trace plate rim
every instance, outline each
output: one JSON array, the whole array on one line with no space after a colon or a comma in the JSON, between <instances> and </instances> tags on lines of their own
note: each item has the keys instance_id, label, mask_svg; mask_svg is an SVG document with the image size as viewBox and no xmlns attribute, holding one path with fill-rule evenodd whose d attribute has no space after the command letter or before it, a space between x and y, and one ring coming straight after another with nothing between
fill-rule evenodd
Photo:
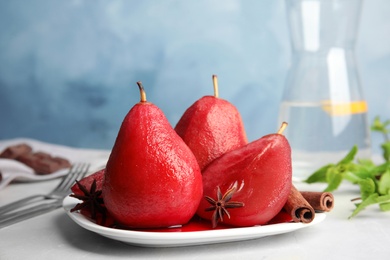
<instances>
[{"instance_id":1,"label":"plate rim","mask_svg":"<svg viewBox=\"0 0 390 260\"><path fill-rule=\"evenodd\" d=\"M234 227L225 229L207 230L180 232L160 232L117 229L102 226L93 222L79 212L69 212L79 201L75 198L68 196L63 199L63 208L69 217L77 224L83 228L106 237L133 245L148 247L174 247L228 242L248 240L268 236L292 232L297 230L315 225L323 221L326 217L326 213L316 213L314 220L310 223L280 223L260 226L244 227Z\"/></svg>"}]
</instances>

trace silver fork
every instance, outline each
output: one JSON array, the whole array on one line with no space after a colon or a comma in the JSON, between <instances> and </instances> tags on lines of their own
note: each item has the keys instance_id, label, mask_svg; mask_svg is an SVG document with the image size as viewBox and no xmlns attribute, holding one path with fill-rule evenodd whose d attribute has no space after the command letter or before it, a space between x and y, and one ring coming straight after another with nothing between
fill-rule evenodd
<instances>
[{"instance_id":1,"label":"silver fork","mask_svg":"<svg viewBox=\"0 0 390 260\"><path fill-rule=\"evenodd\" d=\"M63 198L65 198L70 192L70 188L74 183L76 179L80 180L85 176L89 169L90 165L85 163L76 164L71 167L67 175L64 176L62 180L54 190L47 194L40 194L28 197L9 204L2 207L0 207L0 228L20 221L29 218L55 209L61 206Z\"/></svg>"}]
</instances>

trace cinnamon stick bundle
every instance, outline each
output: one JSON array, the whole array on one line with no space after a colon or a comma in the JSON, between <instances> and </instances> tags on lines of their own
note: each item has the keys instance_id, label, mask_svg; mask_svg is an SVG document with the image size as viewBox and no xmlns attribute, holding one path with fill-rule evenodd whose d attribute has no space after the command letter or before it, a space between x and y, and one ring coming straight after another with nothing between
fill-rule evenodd
<instances>
[{"instance_id":1,"label":"cinnamon stick bundle","mask_svg":"<svg viewBox=\"0 0 390 260\"><path fill-rule=\"evenodd\" d=\"M315 211L311 205L309 203L303 196L296 188L293 184L288 198L286 203L285 204L283 209L289 214L291 215L293 221L295 222L299 222L308 223L312 222L315 216Z\"/></svg>"},{"instance_id":2,"label":"cinnamon stick bundle","mask_svg":"<svg viewBox=\"0 0 390 260\"><path fill-rule=\"evenodd\" d=\"M331 192L319 192L301 191L302 196L306 199L309 204L313 207L316 212L328 212L332 210L334 206L334 198Z\"/></svg>"}]
</instances>

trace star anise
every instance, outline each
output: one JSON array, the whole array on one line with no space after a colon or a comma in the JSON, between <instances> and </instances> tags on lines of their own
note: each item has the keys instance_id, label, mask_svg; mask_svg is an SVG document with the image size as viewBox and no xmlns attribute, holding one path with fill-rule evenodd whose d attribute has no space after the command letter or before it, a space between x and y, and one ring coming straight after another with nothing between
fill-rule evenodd
<instances>
[{"instance_id":1,"label":"star anise","mask_svg":"<svg viewBox=\"0 0 390 260\"><path fill-rule=\"evenodd\" d=\"M101 197L102 191L103 190L96 190L96 180L94 180L89 190L83 185L78 181L76 179L76 182L79 188L83 193L83 195L73 194L70 195L70 196L78 199L83 201L82 203L78 203L75 207L71 209L71 212L77 211L85 208L89 210L91 214L91 218L95 220L97 220L97 212L101 213L102 217L102 222L104 225L106 218L106 209L104 206L103 198Z\"/></svg>"},{"instance_id":2,"label":"star anise","mask_svg":"<svg viewBox=\"0 0 390 260\"><path fill-rule=\"evenodd\" d=\"M208 208L205 209L205 211L214 211L214 212L212 216L212 226L214 229L217 225L219 221L223 222L223 216L226 215L230 218L230 214L227 209L230 208L235 208L244 207L244 202L230 201L234 193L236 192L237 188L237 182L235 182L233 186L226 191L226 193L222 195L222 193L219 186L217 188L217 200L215 200L209 196L205 196L205 198L212 206Z\"/></svg>"}]
</instances>

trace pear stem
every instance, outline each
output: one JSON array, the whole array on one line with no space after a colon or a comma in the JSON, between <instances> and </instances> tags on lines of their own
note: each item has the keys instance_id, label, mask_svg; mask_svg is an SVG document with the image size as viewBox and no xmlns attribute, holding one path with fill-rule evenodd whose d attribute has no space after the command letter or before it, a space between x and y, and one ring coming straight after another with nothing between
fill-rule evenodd
<instances>
[{"instance_id":1,"label":"pear stem","mask_svg":"<svg viewBox=\"0 0 390 260\"><path fill-rule=\"evenodd\" d=\"M214 95L217 99L219 97L218 84L218 82L217 75L212 75L213 84L214 88Z\"/></svg>"},{"instance_id":2,"label":"pear stem","mask_svg":"<svg viewBox=\"0 0 390 260\"><path fill-rule=\"evenodd\" d=\"M283 122L277 133L278 134L283 134L283 133L286 128L288 124L287 122Z\"/></svg>"},{"instance_id":3,"label":"pear stem","mask_svg":"<svg viewBox=\"0 0 390 260\"><path fill-rule=\"evenodd\" d=\"M140 102L145 102L147 101L146 97L146 93L143 86L141 81L139 81L138 83L137 81L138 88L139 86L140 94Z\"/></svg>"}]
</instances>

